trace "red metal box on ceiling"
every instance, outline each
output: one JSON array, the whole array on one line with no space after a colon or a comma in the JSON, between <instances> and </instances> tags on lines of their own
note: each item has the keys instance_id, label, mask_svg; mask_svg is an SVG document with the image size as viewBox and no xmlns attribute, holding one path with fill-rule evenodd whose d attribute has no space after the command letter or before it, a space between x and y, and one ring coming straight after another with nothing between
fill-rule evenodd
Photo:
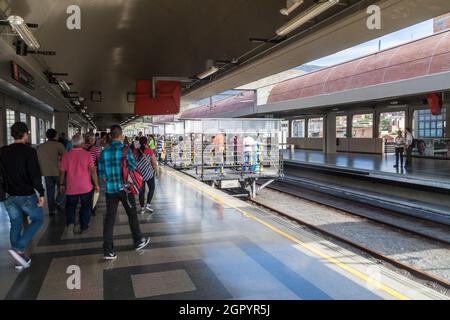
<instances>
[{"instance_id":1,"label":"red metal box on ceiling","mask_svg":"<svg viewBox=\"0 0 450 320\"><path fill-rule=\"evenodd\" d=\"M429 93L428 95L427 93L427 98L428 102L432 115L436 116L441 114L442 112L443 101L440 95L436 93Z\"/></svg>"},{"instance_id":2,"label":"red metal box on ceiling","mask_svg":"<svg viewBox=\"0 0 450 320\"><path fill-rule=\"evenodd\" d=\"M151 115L168 115L177 114L180 112L181 96L181 86L180 82L174 81L157 81L155 86L156 92L155 98L152 97L152 80L138 80L136 87L135 114L140 116Z\"/></svg>"}]
</instances>

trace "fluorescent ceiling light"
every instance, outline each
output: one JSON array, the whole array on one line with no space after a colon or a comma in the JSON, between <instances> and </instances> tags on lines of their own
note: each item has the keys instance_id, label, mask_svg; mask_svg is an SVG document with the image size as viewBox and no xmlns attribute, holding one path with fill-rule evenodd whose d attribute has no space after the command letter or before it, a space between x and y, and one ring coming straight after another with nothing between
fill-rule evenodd
<instances>
[{"instance_id":1,"label":"fluorescent ceiling light","mask_svg":"<svg viewBox=\"0 0 450 320\"><path fill-rule=\"evenodd\" d=\"M7 18L7 19L11 27L20 37L26 44L29 48L36 50L40 48L40 44L28 27L24 20L21 17L17 16L11 16Z\"/></svg>"},{"instance_id":2,"label":"fluorescent ceiling light","mask_svg":"<svg viewBox=\"0 0 450 320\"><path fill-rule=\"evenodd\" d=\"M209 69L203 72L197 76L200 79L204 79L218 72L219 70L219 68L215 66L211 66Z\"/></svg>"},{"instance_id":3,"label":"fluorescent ceiling light","mask_svg":"<svg viewBox=\"0 0 450 320\"><path fill-rule=\"evenodd\" d=\"M276 31L277 35L282 36L286 35L297 29L309 21L318 16L332 7L339 3L339 0L326 0L325 2L319 3L311 7L298 15Z\"/></svg>"},{"instance_id":4,"label":"fluorescent ceiling light","mask_svg":"<svg viewBox=\"0 0 450 320\"><path fill-rule=\"evenodd\" d=\"M287 16L295 10L301 5L305 2L302 0L288 0L287 3L287 7L280 10L280 13Z\"/></svg>"},{"instance_id":5,"label":"fluorescent ceiling light","mask_svg":"<svg viewBox=\"0 0 450 320\"><path fill-rule=\"evenodd\" d=\"M72 104L79 106L81 106L81 103L77 100L75 100L71 102L74 103Z\"/></svg>"},{"instance_id":6,"label":"fluorescent ceiling light","mask_svg":"<svg viewBox=\"0 0 450 320\"><path fill-rule=\"evenodd\" d=\"M60 80L59 79L58 84L61 88L63 91L70 92L70 87L67 83L66 81Z\"/></svg>"}]
</instances>

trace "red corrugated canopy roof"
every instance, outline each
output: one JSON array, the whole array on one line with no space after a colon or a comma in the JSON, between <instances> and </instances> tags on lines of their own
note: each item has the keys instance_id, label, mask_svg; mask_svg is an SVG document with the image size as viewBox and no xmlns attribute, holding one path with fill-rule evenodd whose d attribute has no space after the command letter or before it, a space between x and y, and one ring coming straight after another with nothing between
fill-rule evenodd
<instances>
[{"instance_id":1,"label":"red corrugated canopy roof","mask_svg":"<svg viewBox=\"0 0 450 320\"><path fill-rule=\"evenodd\" d=\"M213 104L212 108L208 105L190 109L185 111L180 118L184 119L195 118L213 118L222 114L236 111L243 108L249 107L253 107L255 103L255 96L254 91L245 91L242 96L236 96L219 101Z\"/></svg>"},{"instance_id":2,"label":"red corrugated canopy roof","mask_svg":"<svg viewBox=\"0 0 450 320\"><path fill-rule=\"evenodd\" d=\"M450 71L450 31L441 33L397 47L389 49L367 56L331 67L280 83L273 88L268 99L268 103L272 103L328 94L382 84Z\"/></svg>"}]
</instances>

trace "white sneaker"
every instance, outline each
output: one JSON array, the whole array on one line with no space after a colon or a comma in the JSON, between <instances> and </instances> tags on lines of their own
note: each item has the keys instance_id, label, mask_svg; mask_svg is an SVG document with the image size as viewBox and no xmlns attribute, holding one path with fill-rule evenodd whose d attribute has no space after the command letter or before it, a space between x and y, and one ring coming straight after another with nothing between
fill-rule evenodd
<instances>
[{"instance_id":1,"label":"white sneaker","mask_svg":"<svg viewBox=\"0 0 450 320\"><path fill-rule=\"evenodd\" d=\"M24 253L21 253L15 250L8 250L8 251L18 264L16 267L16 270L18 266L20 269L17 270L21 270L31 267L31 258L27 257Z\"/></svg>"},{"instance_id":2,"label":"white sneaker","mask_svg":"<svg viewBox=\"0 0 450 320\"><path fill-rule=\"evenodd\" d=\"M147 204L145 209L150 213L153 213L154 211L154 209L152 209L150 204Z\"/></svg>"},{"instance_id":3,"label":"white sneaker","mask_svg":"<svg viewBox=\"0 0 450 320\"><path fill-rule=\"evenodd\" d=\"M147 208L143 207L141 209L141 214L145 214L146 213L146 209Z\"/></svg>"},{"instance_id":4,"label":"white sneaker","mask_svg":"<svg viewBox=\"0 0 450 320\"><path fill-rule=\"evenodd\" d=\"M75 225L73 224L66 226L66 236L74 236L75 232Z\"/></svg>"}]
</instances>

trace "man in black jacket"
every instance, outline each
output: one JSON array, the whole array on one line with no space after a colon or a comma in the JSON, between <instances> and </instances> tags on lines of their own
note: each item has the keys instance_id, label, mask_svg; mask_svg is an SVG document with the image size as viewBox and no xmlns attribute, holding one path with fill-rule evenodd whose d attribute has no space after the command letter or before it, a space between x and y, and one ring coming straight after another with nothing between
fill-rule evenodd
<instances>
[{"instance_id":1,"label":"man in black jacket","mask_svg":"<svg viewBox=\"0 0 450 320\"><path fill-rule=\"evenodd\" d=\"M43 212L42 208L45 202L44 191L37 153L33 148L27 145L29 138L29 131L26 123L18 122L11 127L11 135L15 139L15 143L1 149L0 154L0 161L5 170L7 183L6 188L9 196L4 203L9 216L11 225L10 238L12 248L9 252L22 268L28 268L31 264L31 259L25 255L25 251L29 243L43 224ZM23 230L24 215L30 219L31 223ZM39 197L35 194L37 190Z\"/></svg>"}]
</instances>

